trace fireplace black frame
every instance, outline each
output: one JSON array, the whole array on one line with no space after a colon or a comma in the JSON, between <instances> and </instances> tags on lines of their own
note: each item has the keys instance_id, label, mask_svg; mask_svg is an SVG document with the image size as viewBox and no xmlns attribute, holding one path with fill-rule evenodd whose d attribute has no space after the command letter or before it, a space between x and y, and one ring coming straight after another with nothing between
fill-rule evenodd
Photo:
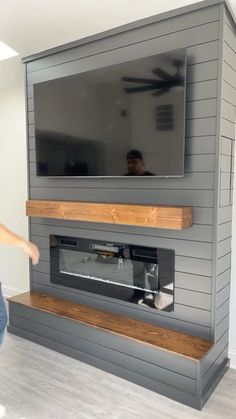
<instances>
[{"instance_id":1,"label":"fireplace black frame","mask_svg":"<svg viewBox=\"0 0 236 419\"><path fill-rule=\"evenodd\" d=\"M162 310L173 311L174 307L174 298L175 258L175 250L136 245L125 243L110 243L106 241L81 238L55 235L50 235L50 282L56 284L100 296L107 297L114 300L114 299L137 304L137 298L132 299L133 295L137 297L144 295L144 291L151 291L146 289L138 289L134 286L131 288L121 284L117 285L113 282L102 282L82 276L60 272L60 250L63 249L73 251L83 251L92 253L91 244L97 244L105 246L113 245L119 249L115 257L119 258L120 255L126 253L127 259L142 262L156 263L158 257L165 255L169 258L169 263L168 270L162 268L162 275L160 283L159 290L167 294L173 295L173 302ZM164 288L171 283L173 283L173 289ZM149 307L157 309L150 303Z\"/></svg>"}]
</instances>

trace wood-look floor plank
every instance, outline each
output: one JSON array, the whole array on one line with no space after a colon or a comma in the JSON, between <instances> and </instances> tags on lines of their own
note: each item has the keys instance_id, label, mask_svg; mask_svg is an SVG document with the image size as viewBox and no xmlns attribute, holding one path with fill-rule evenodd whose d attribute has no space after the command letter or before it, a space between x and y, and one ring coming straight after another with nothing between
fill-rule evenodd
<instances>
[{"instance_id":1,"label":"wood-look floor plank","mask_svg":"<svg viewBox=\"0 0 236 419\"><path fill-rule=\"evenodd\" d=\"M236 389L236 370L229 370L224 377L201 412L195 410L142 387L51 350L13 335L6 335L3 346L0 352L0 404L7 410L4 419L116 419L224 419L235 419L236 403L235 395Z\"/></svg>"}]
</instances>

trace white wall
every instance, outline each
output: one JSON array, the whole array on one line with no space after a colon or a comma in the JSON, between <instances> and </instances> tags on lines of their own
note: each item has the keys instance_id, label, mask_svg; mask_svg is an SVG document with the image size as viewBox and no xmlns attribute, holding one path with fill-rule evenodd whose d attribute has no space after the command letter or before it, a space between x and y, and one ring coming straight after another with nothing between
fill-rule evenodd
<instances>
[{"instance_id":1,"label":"white wall","mask_svg":"<svg viewBox=\"0 0 236 419\"><path fill-rule=\"evenodd\" d=\"M12 88L7 87L0 90L0 221L19 234L27 237L28 233L28 228L27 219L24 214L25 210L25 201L27 198L27 180L26 147L25 111L24 92L24 83L23 66L17 59L14 64L15 66L15 77L12 81ZM0 281L2 282L5 295L11 295L29 289L28 260L19 249L5 246L1 246L0 253Z\"/></svg>"}]
</instances>

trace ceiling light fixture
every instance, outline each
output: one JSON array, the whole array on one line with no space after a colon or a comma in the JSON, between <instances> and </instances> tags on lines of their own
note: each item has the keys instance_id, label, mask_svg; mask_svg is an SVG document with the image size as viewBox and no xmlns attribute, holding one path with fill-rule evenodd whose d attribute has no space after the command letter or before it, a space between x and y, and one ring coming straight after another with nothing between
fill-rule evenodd
<instances>
[{"instance_id":1,"label":"ceiling light fixture","mask_svg":"<svg viewBox=\"0 0 236 419\"><path fill-rule=\"evenodd\" d=\"M0 61L13 57L18 55L18 53L7 45L4 42L0 41Z\"/></svg>"}]
</instances>

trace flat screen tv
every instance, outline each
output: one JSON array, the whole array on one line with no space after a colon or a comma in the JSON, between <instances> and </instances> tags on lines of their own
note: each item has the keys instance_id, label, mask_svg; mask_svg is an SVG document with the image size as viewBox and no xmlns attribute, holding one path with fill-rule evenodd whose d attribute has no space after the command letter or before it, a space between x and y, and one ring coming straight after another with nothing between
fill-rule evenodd
<instances>
[{"instance_id":1,"label":"flat screen tv","mask_svg":"<svg viewBox=\"0 0 236 419\"><path fill-rule=\"evenodd\" d=\"M35 136L36 144L36 172L38 176L59 177L117 177L156 176L161 177L184 176L185 108L186 76L186 49L181 49L159 55L154 55L122 63L40 83L34 85Z\"/></svg>"}]
</instances>

